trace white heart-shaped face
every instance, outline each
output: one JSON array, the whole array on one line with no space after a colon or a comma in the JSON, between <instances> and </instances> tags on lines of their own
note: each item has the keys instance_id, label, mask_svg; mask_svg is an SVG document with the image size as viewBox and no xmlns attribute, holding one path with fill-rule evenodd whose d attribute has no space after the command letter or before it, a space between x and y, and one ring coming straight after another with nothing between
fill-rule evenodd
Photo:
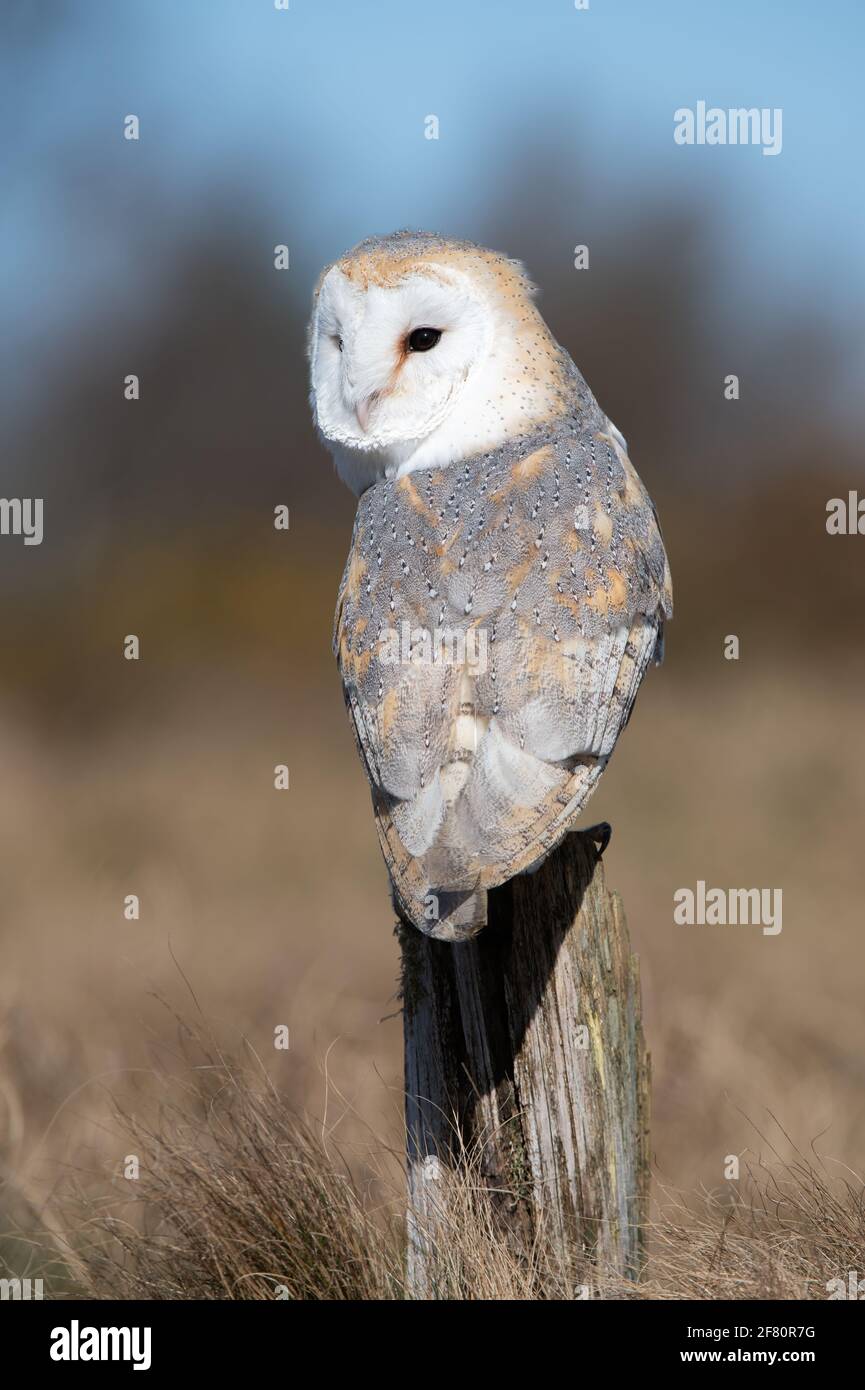
<instances>
[{"instance_id":1,"label":"white heart-shaped face","mask_svg":"<svg viewBox=\"0 0 865 1390\"><path fill-rule=\"evenodd\" d=\"M334 265L322 281L315 308L310 339L312 396L316 425L327 442L343 450L398 455L399 451L426 438L444 422L473 373L479 371L490 350L493 317L490 307L478 295L467 276L451 268L411 269L393 285L358 285Z\"/></svg>"}]
</instances>

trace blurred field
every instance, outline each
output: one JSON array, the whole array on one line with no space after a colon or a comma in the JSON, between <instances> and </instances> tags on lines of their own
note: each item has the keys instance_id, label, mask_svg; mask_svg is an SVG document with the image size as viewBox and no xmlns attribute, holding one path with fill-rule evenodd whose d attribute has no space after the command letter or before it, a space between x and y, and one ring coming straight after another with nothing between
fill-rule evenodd
<instances>
[{"instance_id":1,"label":"blurred field","mask_svg":"<svg viewBox=\"0 0 865 1390\"><path fill-rule=\"evenodd\" d=\"M94 1204L116 1191L131 1129L116 1119L115 1097L136 1120L163 1104L165 1073L183 1075L187 1017L235 1054L247 1042L290 1105L308 1116L316 1142L340 1146L363 1188L387 1206L371 1157L402 1149L402 1078L396 947L384 868L329 646L333 609L355 506L312 436L303 341L312 281L341 238L391 230L357 207L390 208L419 159L406 114L396 164L381 156L383 132L348 117L336 151L319 145L309 109L276 159L285 203L274 213L273 166L213 151L209 182L174 171L167 153L181 133L199 159L196 88L180 78L178 110L161 108L162 61L153 47L140 92L157 115L133 160L114 127L120 100L97 85L99 133L41 105L28 127L29 77L42 73L38 14L20 8L19 96L38 165L48 128L53 161L26 215L72 240L28 285L27 334L12 337L2 420L5 495L45 497L45 543L35 551L6 536L0 549L0 765L0 953L0 1261L26 1266L29 1245L1 1234L67 1229L72 1187ZM726 1156L757 1164L792 1139L829 1176L865 1169L865 951L860 884L865 781L862 537L827 537L826 501L860 484L862 431L843 386L861 349L860 314L832 240L833 218L790 227L795 264L809 267L791 296L762 261L743 233L756 215L754 164L726 164L723 178L665 183L654 166L610 185L584 157L594 129L555 104L539 47L530 101L483 156L443 139L420 201L398 215L520 256L541 288L540 309L619 428L658 507L673 571L676 609L664 669L652 672L587 819L613 822L607 881L621 892L642 971L646 1033L654 1064L652 1139L657 1192L712 1192L710 1225L657 1234L656 1296L798 1295L854 1247L823 1238L837 1214L812 1181L818 1216L803 1218L809 1256L770 1273L775 1227L738 1251L744 1285L710 1265L719 1221L734 1208ZM781 888L784 928L674 926L673 893L700 880L722 888ZM91 56L112 77L139 49L105 26ZM212 87L241 120L261 84L253 61L247 79ZM387 1245L364 1285L367 1294L400 1286ZM167 1165L196 1211L206 1168ZM342 195L353 128L365 144L352 173L368 202ZM630 69L599 66L591 79L620 97ZM96 247L78 299L63 293L91 242ZM225 1131L214 1162L222 1175L245 1131ZM272 246L291 236L291 275L272 270ZM350 1201L348 1251L371 1231ZM442 225L441 211L463 187L461 225ZM282 107L261 122L281 140L291 126ZM591 245L591 273L573 270L575 240ZM150 1151L168 1161L173 1140L157 1127ZM141 636L141 661L122 660L125 634ZM141 400L123 399L125 372L141 375ZM290 506L290 532L273 531L274 505ZM275 764L290 765L290 791L273 790ZM741 376L741 399L724 399L725 374ZM741 660L723 660L728 633L741 637ZM836 298L822 292L824 271L837 263ZM141 920L125 921L122 903L140 896ZM290 1050L273 1048L276 1026L289 1026ZM255 1211L238 1194L237 1231ZM370 95L338 89L352 111ZM807 157L796 175L813 203ZM151 1290L160 1270L144 1261L141 1277ZM746 1234L744 1206L729 1239Z\"/></svg>"},{"instance_id":2,"label":"blurred field","mask_svg":"<svg viewBox=\"0 0 865 1390\"><path fill-rule=\"evenodd\" d=\"M151 1300L372 1299L540 1300L825 1299L830 1289L849 1291L849 1271L860 1268L865 1232L862 1182L830 1171L818 1158L793 1148L785 1160L774 1149L769 1162L746 1161L734 1190L692 1196L687 1203L665 1191L647 1230L648 1258L637 1282L593 1260L557 1261L555 1240L547 1240L542 1209L531 1247L516 1249L495 1216L484 1171L483 1144L471 1144L442 1179L443 1208L425 1231L423 1217L415 1229L427 1248L422 1294L410 1279L405 1259L405 1186L400 1153L367 1132L363 1165L331 1126L311 1126L293 1113L249 1046L227 1053L202 1025L184 1020L173 1070L161 1066L138 1091L138 1107L116 1107L111 1120L141 1164L136 1183L119 1178L98 1194L81 1186L66 1205L60 1244L77 1292L91 1298ZM509 1207L519 1196L503 1188L497 1194ZM57 1291L59 1273L41 1267Z\"/></svg>"},{"instance_id":3,"label":"blurred field","mask_svg":"<svg viewBox=\"0 0 865 1390\"><path fill-rule=\"evenodd\" d=\"M127 1150L108 1122L109 1094L125 1094L124 1076L170 1058L178 1025L153 992L206 1023L232 1048L246 1037L291 1101L347 1142L366 1127L400 1147L401 1030L396 1001L397 956L384 874L335 674L286 705L277 691L217 672L181 702L90 742L87 756L8 719L3 725L3 841L2 1132L7 1191L39 1203L62 1175L89 1173L96 1188L118 1168ZM633 942L642 962L647 1033L655 1064L653 1141L657 1181L667 1187L721 1189L725 1155L769 1156L751 1121L766 1133L771 1111L800 1146L856 1169L863 1151L862 941L857 862L865 783L865 751L855 738L860 705L856 684L720 661L714 682L677 672L674 654L666 668L652 674L592 811L614 822L607 875L624 896ZM784 931L770 938L754 927L675 927L671 894L700 877L712 885L782 887ZM291 791L272 790L272 766L290 762ZM131 891L141 895L141 921L124 921L123 898ZM290 1051L274 1051L273 1029L289 1025ZM815 747L814 709L834 738ZM325 1104L325 1072L336 1091Z\"/></svg>"}]
</instances>

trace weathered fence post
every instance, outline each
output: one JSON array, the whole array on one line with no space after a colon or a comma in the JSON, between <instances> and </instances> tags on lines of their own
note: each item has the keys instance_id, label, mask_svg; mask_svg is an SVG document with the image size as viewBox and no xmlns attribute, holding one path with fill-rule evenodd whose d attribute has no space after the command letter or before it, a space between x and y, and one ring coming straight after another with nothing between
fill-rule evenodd
<instances>
[{"instance_id":1,"label":"weathered fence post","mask_svg":"<svg viewBox=\"0 0 865 1390\"><path fill-rule=\"evenodd\" d=\"M455 945L426 938L410 925L401 924L409 1199L409 1280L416 1296L435 1296L437 1232L447 1240L448 1169L458 1169L470 1153L488 1192L497 1228L520 1255L539 1241L567 1286L590 1282L593 1267L636 1278L641 1267L649 1181L648 1122L649 1072L641 1025L639 971L630 949L620 898L606 889L603 864L590 837L571 833L536 874L518 877L490 894L490 923L474 941Z\"/></svg>"}]
</instances>

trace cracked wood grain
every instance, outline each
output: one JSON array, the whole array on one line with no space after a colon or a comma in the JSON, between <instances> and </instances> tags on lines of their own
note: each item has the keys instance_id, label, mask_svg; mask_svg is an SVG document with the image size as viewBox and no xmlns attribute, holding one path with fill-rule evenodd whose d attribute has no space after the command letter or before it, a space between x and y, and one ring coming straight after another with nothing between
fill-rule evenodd
<instances>
[{"instance_id":1,"label":"cracked wood grain","mask_svg":"<svg viewBox=\"0 0 865 1390\"><path fill-rule=\"evenodd\" d=\"M631 952L620 898L606 888L604 868L590 837L572 833L535 874L519 876L491 893L489 924L474 940L454 944L427 938L407 923L400 924L404 1024L410 1287L418 1296L435 1296L436 1243L447 1238L450 1175L466 1170L480 1175L498 1227L520 1258L541 1241L547 1257L572 1285L590 1283L593 1268L639 1278L649 1186L649 1062L641 1029L639 967Z\"/></svg>"}]
</instances>

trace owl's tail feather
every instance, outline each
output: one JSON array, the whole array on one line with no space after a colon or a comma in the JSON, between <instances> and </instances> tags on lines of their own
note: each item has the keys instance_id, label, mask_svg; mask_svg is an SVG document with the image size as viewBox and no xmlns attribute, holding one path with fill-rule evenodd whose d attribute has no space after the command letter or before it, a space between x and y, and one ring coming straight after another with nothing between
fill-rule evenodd
<instances>
[{"instance_id":1,"label":"owl's tail feather","mask_svg":"<svg viewBox=\"0 0 865 1390\"><path fill-rule=\"evenodd\" d=\"M427 928L429 934L436 939L456 942L468 940L476 936L488 923L488 895L485 889L476 889L471 891L463 892L441 890L430 895L438 901L438 920L429 924Z\"/></svg>"},{"instance_id":2,"label":"owl's tail feather","mask_svg":"<svg viewBox=\"0 0 865 1390\"><path fill-rule=\"evenodd\" d=\"M480 888L463 891L430 889L422 899L405 900L401 894L395 893L395 905L400 914L426 935L435 939L456 943L473 939L487 924L487 891Z\"/></svg>"}]
</instances>

